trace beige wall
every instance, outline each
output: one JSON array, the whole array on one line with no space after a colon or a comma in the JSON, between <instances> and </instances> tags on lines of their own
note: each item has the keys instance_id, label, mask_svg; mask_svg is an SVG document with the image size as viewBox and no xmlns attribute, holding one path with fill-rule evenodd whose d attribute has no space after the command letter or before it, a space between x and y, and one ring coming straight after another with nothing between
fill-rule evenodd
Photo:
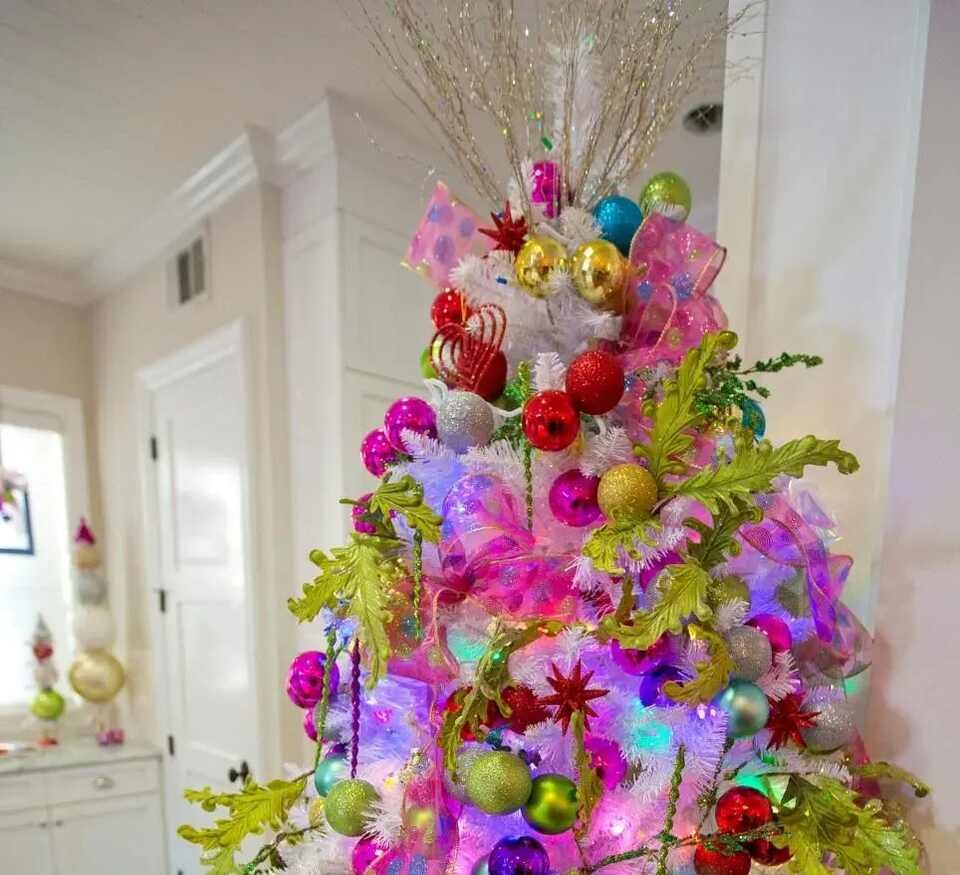
<instances>
[{"instance_id":1,"label":"beige wall","mask_svg":"<svg viewBox=\"0 0 960 875\"><path fill-rule=\"evenodd\" d=\"M0 366L0 385L73 397L81 400L85 417L91 515L95 526L100 524L100 497L96 458L96 420L95 397L91 368L92 356L86 311L80 308L10 291L0 288L0 333L3 339L2 362Z\"/></svg>"},{"instance_id":2,"label":"beige wall","mask_svg":"<svg viewBox=\"0 0 960 875\"><path fill-rule=\"evenodd\" d=\"M253 454L255 482L253 500L258 512L256 593L257 609L263 620L265 664L260 690L277 691L283 666L291 655L282 641L293 641L290 634L277 641L276 627L289 585L289 502L286 471L287 447L280 236L280 193L270 186L254 186L233 198L210 217L211 295L178 310L169 306L164 261L148 266L122 289L94 304L91 315L94 381L98 400L99 448L109 572L125 595L125 603L116 605L130 663L130 695L135 728L149 735L155 728L154 692L150 686L150 612L157 608L146 582L140 482L140 458L137 443L137 372L237 318L244 321L249 342L251 406L256 432Z\"/></svg>"}]
</instances>

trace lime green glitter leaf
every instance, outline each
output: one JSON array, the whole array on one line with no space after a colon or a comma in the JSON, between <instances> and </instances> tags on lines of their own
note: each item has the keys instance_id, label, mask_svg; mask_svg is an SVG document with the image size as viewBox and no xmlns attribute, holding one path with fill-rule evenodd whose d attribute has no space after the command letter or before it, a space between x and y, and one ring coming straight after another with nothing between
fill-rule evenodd
<instances>
[{"instance_id":1,"label":"lime green glitter leaf","mask_svg":"<svg viewBox=\"0 0 960 875\"><path fill-rule=\"evenodd\" d=\"M389 519L392 511L401 514L411 528L419 532L424 540L434 543L439 542L442 519L425 503L422 486L409 475L405 475L397 481L381 484L368 501L371 512L380 514L385 520Z\"/></svg>"}]
</instances>

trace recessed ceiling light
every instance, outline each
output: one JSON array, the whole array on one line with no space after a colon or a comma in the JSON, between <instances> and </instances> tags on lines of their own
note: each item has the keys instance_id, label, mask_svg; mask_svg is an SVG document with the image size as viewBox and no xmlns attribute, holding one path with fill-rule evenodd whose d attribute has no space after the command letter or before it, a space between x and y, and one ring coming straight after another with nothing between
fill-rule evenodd
<instances>
[{"instance_id":1,"label":"recessed ceiling light","mask_svg":"<svg viewBox=\"0 0 960 875\"><path fill-rule=\"evenodd\" d=\"M683 119L683 127L694 133L702 135L714 134L720 131L722 127L723 109L723 103L703 103L687 112Z\"/></svg>"}]
</instances>

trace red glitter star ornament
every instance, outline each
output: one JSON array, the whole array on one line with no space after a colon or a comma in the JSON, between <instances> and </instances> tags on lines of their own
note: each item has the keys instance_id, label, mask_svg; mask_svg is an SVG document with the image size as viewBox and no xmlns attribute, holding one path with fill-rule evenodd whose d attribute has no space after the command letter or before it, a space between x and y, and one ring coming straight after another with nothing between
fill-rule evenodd
<instances>
[{"instance_id":1,"label":"red glitter star ornament","mask_svg":"<svg viewBox=\"0 0 960 875\"><path fill-rule=\"evenodd\" d=\"M599 716L588 703L592 700L606 695L610 690L598 688L588 689L587 686L594 672L583 673L582 660L578 660L569 678L560 673L555 664L551 662L552 677L547 676L547 680L556 692L552 695L541 699L541 704L557 706L553 718L555 722L561 723L564 735L574 713L579 711L583 713L584 729L589 728L589 717Z\"/></svg>"},{"instance_id":2,"label":"red glitter star ornament","mask_svg":"<svg viewBox=\"0 0 960 875\"><path fill-rule=\"evenodd\" d=\"M501 215L490 213L496 228L479 228L480 232L495 241L494 250L510 251L517 253L523 246L528 229L526 219L522 216L516 219L513 218L509 202L507 202Z\"/></svg>"},{"instance_id":3,"label":"red glitter star ornament","mask_svg":"<svg viewBox=\"0 0 960 875\"><path fill-rule=\"evenodd\" d=\"M769 743L770 747L781 748L791 741L800 748L807 747L800 730L818 725L816 719L820 712L803 710L801 694L791 693L778 702L772 702L766 728L771 729L772 735Z\"/></svg>"}]
</instances>

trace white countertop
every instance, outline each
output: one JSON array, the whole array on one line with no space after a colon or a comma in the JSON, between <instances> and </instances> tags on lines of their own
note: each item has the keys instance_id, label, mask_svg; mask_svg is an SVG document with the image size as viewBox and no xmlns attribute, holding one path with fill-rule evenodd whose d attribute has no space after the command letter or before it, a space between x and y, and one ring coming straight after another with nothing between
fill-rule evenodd
<instances>
[{"instance_id":1,"label":"white countertop","mask_svg":"<svg viewBox=\"0 0 960 875\"><path fill-rule=\"evenodd\" d=\"M95 765L101 765L140 759L160 758L162 752L153 745L145 742L133 740L117 746L102 747L92 737L64 741L57 747L0 755L0 777L7 774L38 771Z\"/></svg>"}]
</instances>

